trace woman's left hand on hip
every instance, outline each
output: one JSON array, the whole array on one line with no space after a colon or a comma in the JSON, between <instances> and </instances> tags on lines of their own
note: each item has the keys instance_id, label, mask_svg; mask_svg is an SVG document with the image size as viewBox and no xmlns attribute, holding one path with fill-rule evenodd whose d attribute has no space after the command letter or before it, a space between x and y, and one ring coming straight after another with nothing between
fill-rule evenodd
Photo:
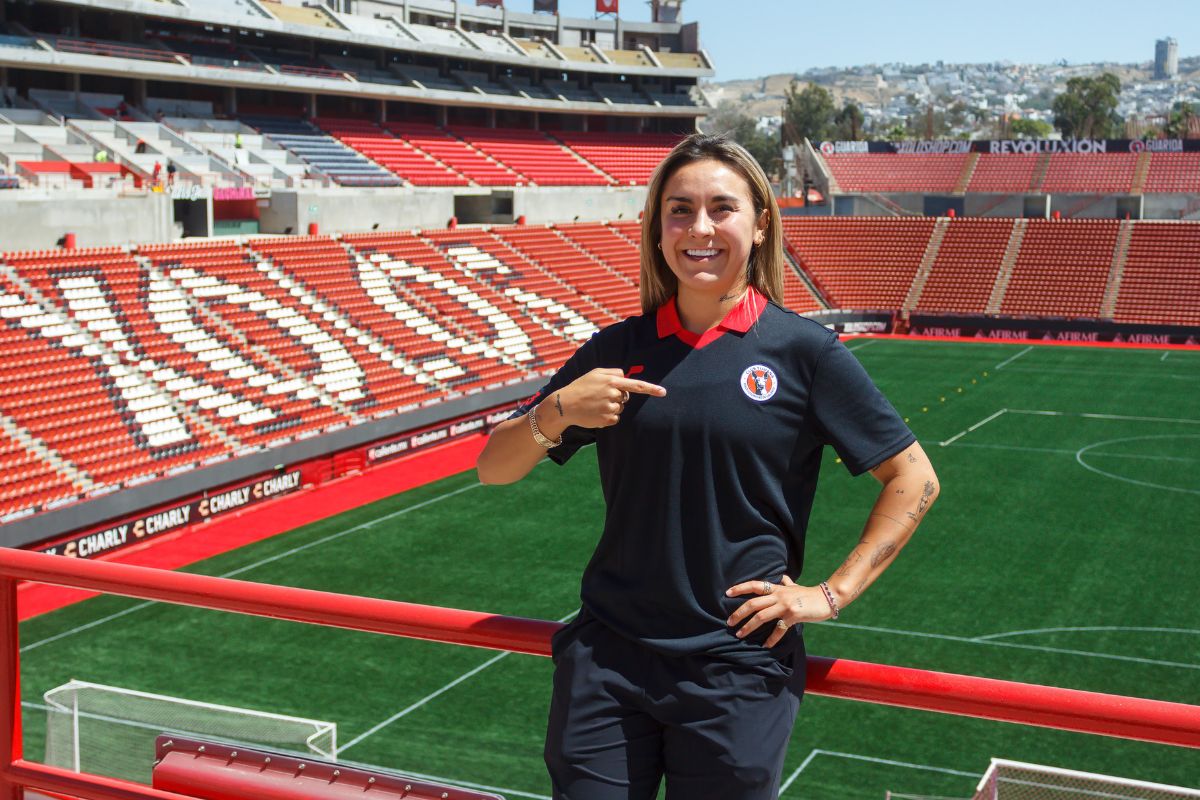
<instances>
[{"instance_id":1,"label":"woman's left hand on hip","mask_svg":"<svg viewBox=\"0 0 1200 800\"><path fill-rule=\"evenodd\" d=\"M727 590L727 596L754 595L728 617L727 624L732 627L742 626L735 634L742 639L765 624L775 627L763 645L770 648L779 642L792 625L805 622L820 622L831 618L832 612L820 587L799 586L785 574L778 585L764 580L747 581L736 585Z\"/></svg>"}]
</instances>

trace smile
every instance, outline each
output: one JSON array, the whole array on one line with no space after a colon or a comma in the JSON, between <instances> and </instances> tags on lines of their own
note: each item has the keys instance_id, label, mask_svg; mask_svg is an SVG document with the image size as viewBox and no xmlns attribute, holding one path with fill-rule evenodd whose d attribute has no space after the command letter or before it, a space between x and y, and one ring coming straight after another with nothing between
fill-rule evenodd
<instances>
[{"instance_id":1,"label":"smile","mask_svg":"<svg viewBox=\"0 0 1200 800\"><path fill-rule=\"evenodd\" d=\"M684 251L687 256L694 259L710 258L715 256L721 251L714 249L708 249L698 250L690 249Z\"/></svg>"}]
</instances>

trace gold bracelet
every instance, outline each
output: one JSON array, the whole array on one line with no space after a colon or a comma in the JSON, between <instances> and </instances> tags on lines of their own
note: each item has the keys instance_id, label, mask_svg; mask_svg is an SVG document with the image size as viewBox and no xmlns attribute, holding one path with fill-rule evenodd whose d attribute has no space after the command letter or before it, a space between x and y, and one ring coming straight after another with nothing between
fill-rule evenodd
<instances>
[{"instance_id":1,"label":"gold bracelet","mask_svg":"<svg viewBox=\"0 0 1200 800\"><path fill-rule=\"evenodd\" d=\"M527 414L531 430L536 443L547 450L563 444L562 434L556 440L551 440L542 434L536 422L536 407Z\"/></svg>"}]
</instances>

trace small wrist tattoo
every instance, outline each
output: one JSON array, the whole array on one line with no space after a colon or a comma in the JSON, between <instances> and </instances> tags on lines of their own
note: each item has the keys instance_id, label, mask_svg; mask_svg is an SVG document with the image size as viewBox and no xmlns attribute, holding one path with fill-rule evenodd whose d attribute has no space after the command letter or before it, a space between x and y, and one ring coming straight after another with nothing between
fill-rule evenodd
<instances>
[{"instance_id":1,"label":"small wrist tattoo","mask_svg":"<svg viewBox=\"0 0 1200 800\"><path fill-rule=\"evenodd\" d=\"M564 414L559 394L555 393L555 405L558 413L561 418Z\"/></svg>"}]
</instances>

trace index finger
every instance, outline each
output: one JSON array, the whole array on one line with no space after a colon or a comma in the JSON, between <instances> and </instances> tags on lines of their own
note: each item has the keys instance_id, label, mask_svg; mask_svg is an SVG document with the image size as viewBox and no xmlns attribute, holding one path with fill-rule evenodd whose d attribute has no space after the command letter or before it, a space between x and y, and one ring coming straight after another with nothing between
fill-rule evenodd
<instances>
[{"instance_id":1,"label":"index finger","mask_svg":"<svg viewBox=\"0 0 1200 800\"><path fill-rule=\"evenodd\" d=\"M667 393L664 387L654 384L638 380L623 377L614 380L612 385L619 389L633 393L663 397Z\"/></svg>"}]
</instances>

